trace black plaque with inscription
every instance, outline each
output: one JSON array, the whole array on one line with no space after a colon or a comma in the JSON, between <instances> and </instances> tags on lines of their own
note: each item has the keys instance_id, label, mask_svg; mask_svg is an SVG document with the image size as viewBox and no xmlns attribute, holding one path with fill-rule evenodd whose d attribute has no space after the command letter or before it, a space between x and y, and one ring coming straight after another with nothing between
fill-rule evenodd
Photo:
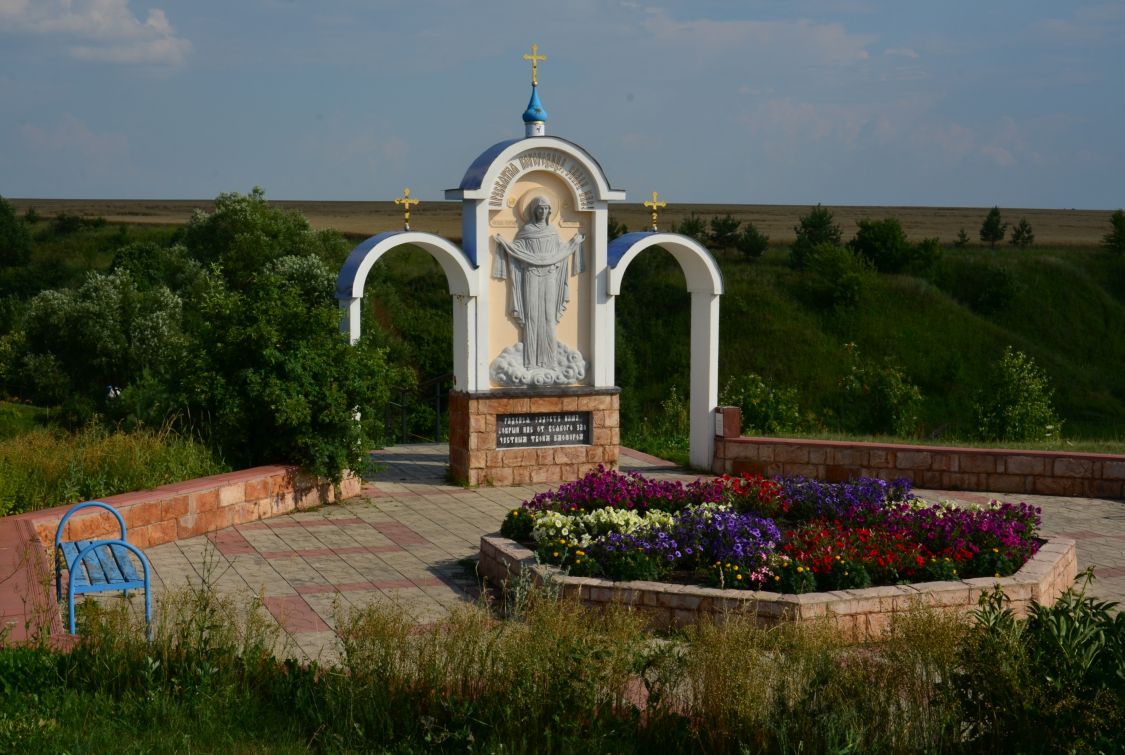
<instances>
[{"instance_id":1,"label":"black plaque with inscription","mask_svg":"<svg viewBox=\"0 0 1125 755\"><path fill-rule=\"evenodd\" d=\"M592 441L591 412L564 412L560 413L542 413L504 414L496 416L496 449L575 445L590 445Z\"/></svg>"}]
</instances>

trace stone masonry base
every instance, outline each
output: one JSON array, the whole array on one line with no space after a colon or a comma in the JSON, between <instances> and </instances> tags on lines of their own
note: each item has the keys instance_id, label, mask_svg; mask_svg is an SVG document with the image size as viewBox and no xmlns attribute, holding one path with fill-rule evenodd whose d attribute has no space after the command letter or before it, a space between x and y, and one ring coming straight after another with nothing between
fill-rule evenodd
<instances>
[{"instance_id":1,"label":"stone masonry base","mask_svg":"<svg viewBox=\"0 0 1125 755\"><path fill-rule=\"evenodd\" d=\"M451 391L449 399L450 429L450 469L453 479L465 484L505 486L557 482L577 479L601 465L607 468L616 468L619 457L619 388L599 389L578 387L543 390L514 389L475 393ZM561 413L567 412L591 412L591 444L527 448L497 449L496 417L500 414Z\"/></svg>"},{"instance_id":2,"label":"stone masonry base","mask_svg":"<svg viewBox=\"0 0 1125 755\"><path fill-rule=\"evenodd\" d=\"M500 587L527 569L536 584L549 580L561 586L563 594L595 608L616 604L630 606L646 615L656 627L684 626L707 614L719 622L729 615L750 615L764 627L786 622L827 622L855 642L883 638L895 615L922 607L966 614L977 607L980 596L1000 585L1017 615L1025 616L1032 602L1049 605L1073 582L1077 572L1075 541L1061 538L1049 540L1015 575L1003 578L977 578L797 595L713 588L642 581L621 581L567 576L556 567L538 564L532 551L497 534L481 537L479 574Z\"/></svg>"}]
</instances>

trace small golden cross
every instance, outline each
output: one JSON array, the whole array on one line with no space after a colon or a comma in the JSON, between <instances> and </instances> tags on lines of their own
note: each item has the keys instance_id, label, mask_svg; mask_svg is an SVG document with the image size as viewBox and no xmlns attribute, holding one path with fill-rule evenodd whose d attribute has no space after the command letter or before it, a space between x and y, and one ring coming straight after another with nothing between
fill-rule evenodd
<instances>
[{"instance_id":1,"label":"small golden cross","mask_svg":"<svg viewBox=\"0 0 1125 755\"><path fill-rule=\"evenodd\" d=\"M537 86L537 65L539 61L547 61L547 56L537 54L538 50L538 45L533 43L531 47L532 51L530 55L527 54L523 54L522 59L526 61L531 61L532 65L532 80L533 86Z\"/></svg>"},{"instance_id":2,"label":"small golden cross","mask_svg":"<svg viewBox=\"0 0 1125 755\"><path fill-rule=\"evenodd\" d=\"M410 188L407 187L403 189L404 196L400 198L396 198L393 202L397 205L402 205L404 212L404 229L410 231L409 219L410 221L410 206L420 204L420 200L410 198Z\"/></svg>"},{"instance_id":3,"label":"small golden cross","mask_svg":"<svg viewBox=\"0 0 1125 755\"><path fill-rule=\"evenodd\" d=\"M658 193L654 191L652 194L652 201L645 201L642 205L652 209L652 231L657 231L657 218L659 209L667 207L667 202L658 201Z\"/></svg>"}]
</instances>

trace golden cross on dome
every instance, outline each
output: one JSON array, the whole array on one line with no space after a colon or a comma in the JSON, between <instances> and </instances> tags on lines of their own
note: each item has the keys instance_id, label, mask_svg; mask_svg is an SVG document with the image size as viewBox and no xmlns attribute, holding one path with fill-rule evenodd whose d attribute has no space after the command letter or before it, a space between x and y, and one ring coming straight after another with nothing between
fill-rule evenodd
<instances>
[{"instance_id":1,"label":"golden cross on dome","mask_svg":"<svg viewBox=\"0 0 1125 755\"><path fill-rule=\"evenodd\" d=\"M394 200L395 205L403 205L404 217L404 230L410 231L409 219L410 220L410 206L420 204L420 200L410 198L410 188L406 187L403 191L404 196Z\"/></svg>"},{"instance_id":2,"label":"golden cross on dome","mask_svg":"<svg viewBox=\"0 0 1125 755\"><path fill-rule=\"evenodd\" d=\"M651 218L652 220L652 231L657 231L657 218L659 209L667 207L667 203L662 201L658 201L658 193L654 191L652 194L652 200L643 202L643 206L651 208L652 212Z\"/></svg>"},{"instance_id":3,"label":"golden cross on dome","mask_svg":"<svg viewBox=\"0 0 1125 755\"><path fill-rule=\"evenodd\" d=\"M533 86L537 86L537 65L539 61L546 61L548 56L542 55L538 55L538 45L533 43L531 47L532 53L529 55L525 53L522 57L523 60L532 62L532 80Z\"/></svg>"}]
</instances>

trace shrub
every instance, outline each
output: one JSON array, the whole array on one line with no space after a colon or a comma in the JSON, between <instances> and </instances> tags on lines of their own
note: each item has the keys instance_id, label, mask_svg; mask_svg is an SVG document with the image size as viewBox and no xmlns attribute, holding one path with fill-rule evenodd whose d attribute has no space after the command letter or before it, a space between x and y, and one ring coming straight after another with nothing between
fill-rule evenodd
<instances>
[{"instance_id":1,"label":"shrub","mask_svg":"<svg viewBox=\"0 0 1125 755\"><path fill-rule=\"evenodd\" d=\"M1109 221L1111 226L1111 231L1103 237L1103 246L1110 251L1120 255L1125 255L1125 211L1118 209L1111 216Z\"/></svg>"},{"instance_id":2,"label":"shrub","mask_svg":"<svg viewBox=\"0 0 1125 755\"><path fill-rule=\"evenodd\" d=\"M753 223L747 222L741 233L738 237L735 245L739 252L744 255L747 259L757 259L768 249L769 241L769 237L759 231Z\"/></svg>"},{"instance_id":3,"label":"shrub","mask_svg":"<svg viewBox=\"0 0 1125 755\"><path fill-rule=\"evenodd\" d=\"M973 409L977 436L984 441L1042 441L1059 438L1061 425L1052 404L1053 394L1047 377L1029 356L1009 346L991 372L989 381L977 394Z\"/></svg>"},{"instance_id":4,"label":"shrub","mask_svg":"<svg viewBox=\"0 0 1125 755\"><path fill-rule=\"evenodd\" d=\"M707 225L704 220L693 212L678 224L675 230L678 233L691 238L702 244L706 244L709 239Z\"/></svg>"},{"instance_id":5,"label":"shrub","mask_svg":"<svg viewBox=\"0 0 1125 755\"><path fill-rule=\"evenodd\" d=\"M801 421L796 389L778 387L752 372L728 380L721 393L720 403L739 407L741 411L741 427L743 434L750 435L754 434L777 435L796 432L800 429Z\"/></svg>"},{"instance_id":6,"label":"shrub","mask_svg":"<svg viewBox=\"0 0 1125 755\"><path fill-rule=\"evenodd\" d=\"M799 224L794 227L796 238L791 249L790 263L798 269L804 268L812 256L815 249L822 245L840 246L842 237L842 232L839 226L834 222L832 212L818 204L807 213L799 218Z\"/></svg>"},{"instance_id":7,"label":"shrub","mask_svg":"<svg viewBox=\"0 0 1125 755\"><path fill-rule=\"evenodd\" d=\"M914 274L925 276L931 276L938 267L943 257L941 244L939 239L935 237L924 239L914 246L907 269Z\"/></svg>"},{"instance_id":8,"label":"shrub","mask_svg":"<svg viewBox=\"0 0 1125 755\"><path fill-rule=\"evenodd\" d=\"M863 298L870 284L871 277L869 263L846 248L833 244L824 243L814 248L805 259L806 268L805 289L811 302L818 307L826 309L838 308L844 309L858 305Z\"/></svg>"},{"instance_id":9,"label":"shrub","mask_svg":"<svg viewBox=\"0 0 1125 755\"><path fill-rule=\"evenodd\" d=\"M996 205L988 213L983 222L979 232L979 236L981 241L989 244L990 248L995 248L996 244L1002 241L1005 235L1008 224L1002 221L1000 211Z\"/></svg>"},{"instance_id":10,"label":"shrub","mask_svg":"<svg viewBox=\"0 0 1125 755\"><path fill-rule=\"evenodd\" d=\"M607 236L610 241L628 233L629 231L628 226L620 222L615 218L610 216L607 223Z\"/></svg>"},{"instance_id":11,"label":"shrub","mask_svg":"<svg viewBox=\"0 0 1125 755\"><path fill-rule=\"evenodd\" d=\"M968 245L970 240L964 228L960 228L957 236L953 244L957 248L966 248Z\"/></svg>"},{"instance_id":12,"label":"shrub","mask_svg":"<svg viewBox=\"0 0 1125 755\"><path fill-rule=\"evenodd\" d=\"M977 313L986 315L1005 309L1012 301L1018 292L1019 286L1016 276L1008 267L992 259L974 257L950 260L939 275L941 285L956 299Z\"/></svg>"},{"instance_id":13,"label":"shrub","mask_svg":"<svg viewBox=\"0 0 1125 755\"><path fill-rule=\"evenodd\" d=\"M851 362L849 372L841 381L846 404L840 414L847 429L853 432L877 434L886 433L902 437L912 437L917 431L917 413L922 401L921 390L911 382L904 372L888 358L882 365L872 365L862 359L854 343L845 345Z\"/></svg>"},{"instance_id":14,"label":"shrub","mask_svg":"<svg viewBox=\"0 0 1125 755\"><path fill-rule=\"evenodd\" d=\"M17 216L12 205L0 195L0 268L26 265L31 256L31 240L26 223Z\"/></svg>"},{"instance_id":15,"label":"shrub","mask_svg":"<svg viewBox=\"0 0 1125 755\"><path fill-rule=\"evenodd\" d=\"M56 236L67 236L76 233L84 227L83 218L77 215L63 212L55 216L50 223L50 232Z\"/></svg>"},{"instance_id":16,"label":"shrub","mask_svg":"<svg viewBox=\"0 0 1125 755\"><path fill-rule=\"evenodd\" d=\"M1026 620L1017 620L1000 588L982 597L971 632L959 649L957 668L950 685L962 712L966 742L974 752L998 749L1020 751L1119 752L1125 720L1125 613L1116 612L1116 603L1099 601L1085 594L1094 573L1088 568L1051 607L1033 603Z\"/></svg>"},{"instance_id":17,"label":"shrub","mask_svg":"<svg viewBox=\"0 0 1125 755\"><path fill-rule=\"evenodd\" d=\"M709 225L710 226L709 239L714 248L725 249L735 247L740 237L738 230L742 222L734 219L729 213L722 217L716 216L711 218Z\"/></svg>"},{"instance_id":18,"label":"shrub","mask_svg":"<svg viewBox=\"0 0 1125 755\"><path fill-rule=\"evenodd\" d=\"M869 261L877 271L887 273L897 273L906 268L911 256L911 247L899 220L892 216L879 221L865 219L857 221L858 231L848 246L851 250Z\"/></svg>"},{"instance_id":19,"label":"shrub","mask_svg":"<svg viewBox=\"0 0 1125 755\"><path fill-rule=\"evenodd\" d=\"M1030 246L1034 243L1034 233L1030 224L1025 218L1021 218L1019 222L1013 229L1009 244L1018 248L1026 248Z\"/></svg>"}]
</instances>

